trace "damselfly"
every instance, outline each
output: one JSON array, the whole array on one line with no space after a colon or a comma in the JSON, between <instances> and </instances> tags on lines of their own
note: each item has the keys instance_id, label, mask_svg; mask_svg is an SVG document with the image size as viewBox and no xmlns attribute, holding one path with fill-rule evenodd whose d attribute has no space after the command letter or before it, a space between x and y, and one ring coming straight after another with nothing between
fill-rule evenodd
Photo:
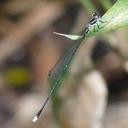
<instances>
[{"instance_id":1,"label":"damselfly","mask_svg":"<svg viewBox=\"0 0 128 128\"><path fill-rule=\"evenodd\" d=\"M50 98L57 87L60 83L61 76L63 76L68 69L70 63L75 54L81 43L86 35L90 30L93 25L94 29L95 32L95 26L97 25L99 29L98 21L102 22L100 16L99 16L95 13L92 14L93 18L89 21L87 26L85 28L80 34L79 36L75 35L70 35L59 33L54 33L65 37L66 37L72 40L77 40L77 41L70 45L70 46L66 51L64 55L59 60L55 65L51 71L49 73L48 77L49 81L51 81L53 85L51 90L44 103L43 104L43 105L36 115L33 119L33 122L36 122L44 109Z\"/></svg>"}]
</instances>

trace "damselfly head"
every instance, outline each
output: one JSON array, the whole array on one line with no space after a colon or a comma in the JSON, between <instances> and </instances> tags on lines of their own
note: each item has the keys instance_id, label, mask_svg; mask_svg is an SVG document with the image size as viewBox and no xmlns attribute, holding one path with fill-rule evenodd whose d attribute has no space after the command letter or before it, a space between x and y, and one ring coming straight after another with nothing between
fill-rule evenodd
<instances>
[{"instance_id":1,"label":"damselfly head","mask_svg":"<svg viewBox=\"0 0 128 128\"><path fill-rule=\"evenodd\" d=\"M98 15L95 11L93 14L92 12L92 17L98 17Z\"/></svg>"}]
</instances>

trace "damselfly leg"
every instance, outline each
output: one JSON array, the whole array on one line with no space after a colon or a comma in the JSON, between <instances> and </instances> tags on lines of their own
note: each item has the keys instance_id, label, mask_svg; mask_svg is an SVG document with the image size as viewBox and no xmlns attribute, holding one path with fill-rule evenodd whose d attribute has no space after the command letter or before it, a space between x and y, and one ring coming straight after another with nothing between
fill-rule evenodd
<instances>
[{"instance_id":1,"label":"damselfly leg","mask_svg":"<svg viewBox=\"0 0 128 128\"><path fill-rule=\"evenodd\" d=\"M93 25L93 29L95 33L96 31L96 27L99 29L103 28L104 26L105 25L101 26L99 25L100 21L103 25L103 23L106 23L106 21L102 21L100 16L96 13L94 13L92 14L93 18L89 21L88 26L88 27L90 30Z\"/></svg>"}]
</instances>

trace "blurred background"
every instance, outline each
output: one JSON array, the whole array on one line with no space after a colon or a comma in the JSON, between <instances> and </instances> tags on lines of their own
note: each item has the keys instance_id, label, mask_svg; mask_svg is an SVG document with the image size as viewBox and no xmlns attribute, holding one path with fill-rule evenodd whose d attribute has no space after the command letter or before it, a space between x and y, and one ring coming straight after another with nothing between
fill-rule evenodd
<instances>
[{"instance_id":1,"label":"blurred background","mask_svg":"<svg viewBox=\"0 0 128 128\"><path fill-rule=\"evenodd\" d=\"M59 87L59 91L57 93L57 97L58 101L53 106L50 101L39 120L35 123L32 122L33 117L40 108L48 94L49 90L49 86L47 78L48 73L52 68L60 56L61 57L64 53L64 52L68 47L73 42L64 38L53 34L53 31L70 34L78 34L87 24L92 15L93 12L96 12L102 16L117 0L41 0L0 0L0 127L3 128L57 128L55 127L62 128L128 128L128 48L128 32L127 28L120 29L106 34L84 40L77 52L70 66L70 70L62 85Z\"/></svg>"}]
</instances>

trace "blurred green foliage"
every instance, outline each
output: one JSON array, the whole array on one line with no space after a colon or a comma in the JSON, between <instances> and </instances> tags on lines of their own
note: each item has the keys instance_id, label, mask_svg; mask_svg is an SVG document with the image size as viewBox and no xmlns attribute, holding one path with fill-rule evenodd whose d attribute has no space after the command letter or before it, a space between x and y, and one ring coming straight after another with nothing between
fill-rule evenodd
<instances>
[{"instance_id":1,"label":"blurred green foliage","mask_svg":"<svg viewBox=\"0 0 128 128\"><path fill-rule=\"evenodd\" d=\"M23 86L27 85L30 79L30 73L26 68L22 67L16 67L8 69L5 73L5 78L8 85L16 87L17 85L17 87L22 86Z\"/></svg>"}]
</instances>

